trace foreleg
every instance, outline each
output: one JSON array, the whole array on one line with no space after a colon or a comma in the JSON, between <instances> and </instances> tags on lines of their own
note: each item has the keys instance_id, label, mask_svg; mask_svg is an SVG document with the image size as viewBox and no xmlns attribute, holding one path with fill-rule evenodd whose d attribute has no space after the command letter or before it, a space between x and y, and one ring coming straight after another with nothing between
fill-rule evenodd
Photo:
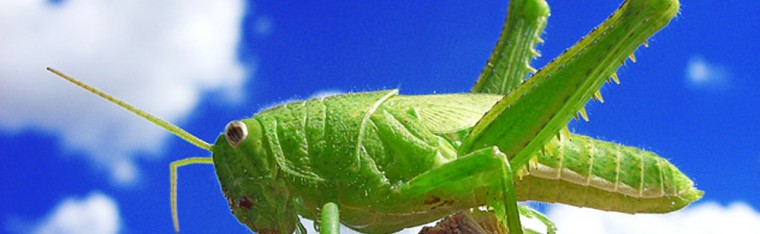
<instances>
[{"instance_id":1,"label":"foreleg","mask_svg":"<svg viewBox=\"0 0 760 234\"><path fill-rule=\"evenodd\" d=\"M492 206L499 217L509 229L511 233L523 233L522 227L520 222L514 186L512 170L505 154L501 153L497 147L491 147L475 151L469 154L463 156L440 167L424 173L400 187L398 196L392 200L409 200L414 199L434 190L441 190L445 191L446 187L456 186L463 190L467 190L468 186L474 190L478 187L483 186L488 186L499 189L491 194L495 196L488 199L488 205ZM485 185L476 179L490 176L488 174L495 176L500 181L489 181L490 185Z\"/></svg>"}]
</instances>

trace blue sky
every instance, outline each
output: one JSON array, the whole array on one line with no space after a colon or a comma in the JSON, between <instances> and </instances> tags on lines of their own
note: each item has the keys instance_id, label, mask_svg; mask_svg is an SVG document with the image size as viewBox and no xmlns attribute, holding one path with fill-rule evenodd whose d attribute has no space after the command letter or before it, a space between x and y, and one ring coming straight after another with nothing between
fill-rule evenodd
<instances>
[{"instance_id":1,"label":"blue sky","mask_svg":"<svg viewBox=\"0 0 760 234\"><path fill-rule=\"evenodd\" d=\"M81 232L120 233L171 232L168 168L170 160L209 154L120 109L52 76L43 69L51 65L182 127L208 141L212 141L228 121L248 117L264 107L327 92L347 92L399 88L402 94L467 92L486 61L503 24L507 1L486 1L463 4L451 2L365 3L318 1L297 4L251 1L183 1L112 3L65 1L0 1L0 113L0 232L17 233ZM587 106L591 123L571 123L572 131L650 150L670 160L694 180L698 188L706 192L704 198L684 211L665 216L621 215L563 206L542 205L557 223L561 232L614 231L648 232L648 226L663 232L697 230L701 231L760 230L760 147L754 133L760 132L760 95L755 89L760 83L752 74L758 74L758 28L760 4L753 0L734 5L719 1L690 1L682 3L680 15L636 53L639 62L620 69L621 86L607 85L602 88L606 104L592 103ZM180 223L183 233L246 233L228 210L211 166L199 165L180 169L179 194ZM552 12L543 38L547 41L538 47L543 56L533 62L537 69L581 38L616 9L620 1L549 1Z\"/></svg>"}]
</instances>

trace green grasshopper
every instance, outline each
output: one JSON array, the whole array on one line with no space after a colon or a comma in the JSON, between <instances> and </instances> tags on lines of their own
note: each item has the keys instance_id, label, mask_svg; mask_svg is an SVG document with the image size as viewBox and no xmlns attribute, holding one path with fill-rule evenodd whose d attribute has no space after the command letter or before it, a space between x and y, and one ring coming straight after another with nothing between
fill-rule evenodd
<instances>
[{"instance_id":1,"label":"green grasshopper","mask_svg":"<svg viewBox=\"0 0 760 234\"><path fill-rule=\"evenodd\" d=\"M484 207L492 211L511 233L523 233L520 216L539 216L553 232L550 221L537 212L517 205L518 200L555 202L604 210L632 213L663 213L677 210L700 198L703 193L695 188L692 181L666 160L650 152L569 133L565 125L579 113L587 119L583 106L591 99L603 100L598 91L605 82L618 81L615 71L635 50L676 15L679 9L678 0L627 0L606 20L583 39L538 71L528 65L532 57L540 55L534 50L546 23L550 8L543 0L515 0L510 2L507 18L497 45L471 93L412 96L399 95L397 90L348 94L289 103L263 111L247 119L231 121L212 145L173 125L157 118L82 82L49 68L54 73L85 89L150 121L189 142L212 153L212 157L188 158L171 162L171 203L175 230L179 230L176 207L176 172L178 167L193 164L213 164L223 192L232 211L239 221L257 233L279 233L306 232L297 215L316 220L322 232L337 234L339 222L360 232L383 233L428 223L453 213Z\"/></svg>"}]
</instances>

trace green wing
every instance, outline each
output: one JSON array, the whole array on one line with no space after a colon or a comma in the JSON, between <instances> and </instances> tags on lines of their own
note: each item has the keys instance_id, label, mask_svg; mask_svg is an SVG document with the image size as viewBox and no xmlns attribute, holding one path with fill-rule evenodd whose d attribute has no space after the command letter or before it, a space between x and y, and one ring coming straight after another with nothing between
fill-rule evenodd
<instances>
[{"instance_id":1,"label":"green wing","mask_svg":"<svg viewBox=\"0 0 760 234\"><path fill-rule=\"evenodd\" d=\"M445 94L441 95L401 96L394 97L386 102L386 104L397 110L405 111L416 117L425 128L436 134L453 133L465 130L469 130L485 113L489 109L502 97L501 95L481 94Z\"/></svg>"}]
</instances>

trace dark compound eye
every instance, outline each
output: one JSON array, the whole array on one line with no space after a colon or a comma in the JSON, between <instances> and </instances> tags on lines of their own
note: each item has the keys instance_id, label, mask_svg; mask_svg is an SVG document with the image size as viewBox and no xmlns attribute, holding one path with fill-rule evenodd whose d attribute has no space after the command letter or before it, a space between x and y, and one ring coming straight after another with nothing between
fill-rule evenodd
<instances>
[{"instance_id":1,"label":"dark compound eye","mask_svg":"<svg viewBox=\"0 0 760 234\"><path fill-rule=\"evenodd\" d=\"M228 143L234 148L238 146L248 135L246 124L240 121L231 121L225 128L225 137Z\"/></svg>"}]
</instances>

